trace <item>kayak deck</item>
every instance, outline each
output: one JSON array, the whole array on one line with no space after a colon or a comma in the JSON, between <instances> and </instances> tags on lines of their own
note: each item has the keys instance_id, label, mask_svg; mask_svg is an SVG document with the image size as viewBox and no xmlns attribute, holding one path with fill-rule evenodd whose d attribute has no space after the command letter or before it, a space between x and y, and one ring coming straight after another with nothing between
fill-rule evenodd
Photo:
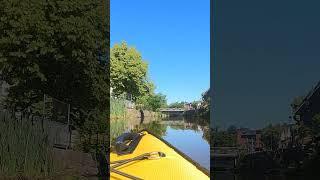
<instances>
[{"instance_id":1,"label":"kayak deck","mask_svg":"<svg viewBox=\"0 0 320 180\"><path fill-rule=\"evenodd\" d=\"M146 159L130 162L122 166L115 168L118 170L127 174L135 176L142 179L152 180L153 179L164 179L168 180L173 179L184 179L182 180L191 179L199 180L206 179L210 179L208 175L207 175L199 169L191 162L178 153L164 142L146 131L143 131L145 134L140 141L138 145L132 154L122 155L120 156L115 153L111 152L110 155L110 162L133 158L145 153L156 152L161 152L165 154L165 156L158 159ZM130 179L123 176L113 172L110 172L110 179L119 180Z\"/></svg>"}]
</instances>

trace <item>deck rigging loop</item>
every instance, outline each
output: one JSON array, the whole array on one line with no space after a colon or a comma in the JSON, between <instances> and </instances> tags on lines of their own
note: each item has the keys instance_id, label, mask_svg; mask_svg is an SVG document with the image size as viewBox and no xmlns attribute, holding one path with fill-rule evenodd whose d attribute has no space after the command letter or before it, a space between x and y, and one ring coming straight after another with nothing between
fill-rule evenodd
<instances>
[{"instance_id":1,"label":"deck rigging loop","mask_svg":"<svg viewBox=\"0 0 320 180\"><path fill-rule=\"evenodd\" d=\"M116 169L115 168L119 167L128 163L131 162L139 160L147 159L150 160L154 160L159 159L166 156L163 152L156 152L158 151L154 152L145 153L141 155L137 156L133 158L122 160L110 162L110 172L116 173L118 174L134 180L141 180L141 178L136 177L126 173L120 171Z\"/></svg>"},{"instance_id":2,"label":"deck rigging loop","mask_svg":"<svg viewBox=\"0 0 320 180\"><path fill-rule=\"evenodd\" d=\"M132 133L124 133L116 139L115 144L115 150L118 155L122 155L131 154L135 149L138 145L140 141L145 134L146 133L136 133L130 132Z\"/></svg>"}]
</instances>

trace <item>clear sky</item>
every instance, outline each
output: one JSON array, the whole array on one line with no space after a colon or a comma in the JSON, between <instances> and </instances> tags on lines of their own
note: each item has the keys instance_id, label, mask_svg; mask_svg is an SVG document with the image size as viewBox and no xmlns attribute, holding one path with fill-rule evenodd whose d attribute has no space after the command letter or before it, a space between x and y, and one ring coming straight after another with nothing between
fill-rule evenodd
<instances>
[{"instance_id":1,"label":"clear sky","mask_svg":"<svg viewBox=\"0 0 320 180\"><path fill-rule=\"evenodd\" d=\"M210 125L219 125L225 127L232 124L245 127L258 128L265 126L269 123L290 122L289 117L291 114L290 104L295 96L306 95L320 79L320 24L318 23L320 15L319 7L320 2L316 1L268 0L269 1L246 0L217 0L215 10L215 30L214 34L215 38L215 43L214 76L213 86L214 92L214 104L213 121Z\"/></svg>"},{"instance_id":2,"label":"clear sky","mask_svg":"<svg viewBox=\"0 0 320 180\"><path fill-rule=\"evenodd\" d=\"M111 21L110 30L111 46L124 40L131 46L135 46L142 55L143 59L147 61L149 65L149 76L156 86L156 92L161 92L167 96L168 103L179 101L187 101L200 100L202 92L206 91L210 85L210 11L209 0L203 0L199 1L191 0L156 0L158 1L142 0L135 1L131 0L111 0L110 9L111 9L110 16Z\"/></svg>"}]
</instances>

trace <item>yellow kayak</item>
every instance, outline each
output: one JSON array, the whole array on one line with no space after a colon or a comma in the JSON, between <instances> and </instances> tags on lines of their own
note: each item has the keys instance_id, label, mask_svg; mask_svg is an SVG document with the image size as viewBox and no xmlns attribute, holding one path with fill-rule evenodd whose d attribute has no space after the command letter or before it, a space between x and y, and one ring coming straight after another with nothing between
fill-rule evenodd
<instances>
[{"instance_id":1,"label":"yellow kayak","mask_svg":"<svg viewBox=\"0 0 320 180\"><path fill-rule=\"evenodd\" d=\"M149 132L144 130L139 133L140 135L134 143L133 147L125 150L127 151L120 152L120 150L110 153L110 179L114 180L137 179L151 180L155 179L164 180L189 180L201 180L210 179L208 170L207 170L191 160L191 159L164 140ZM125 149L122 144L118 149Z\"/></svg>"}]
</instances>

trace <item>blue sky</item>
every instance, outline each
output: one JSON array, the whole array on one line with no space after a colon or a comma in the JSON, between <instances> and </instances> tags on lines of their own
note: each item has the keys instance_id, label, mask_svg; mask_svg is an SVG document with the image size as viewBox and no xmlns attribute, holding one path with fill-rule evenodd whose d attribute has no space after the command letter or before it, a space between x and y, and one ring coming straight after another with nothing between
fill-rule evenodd
<instances>
[{"instance_id":1,"label":"blue sky","mask_svg":"<svg viewBox=\"0 0 320 180\"><path fill-rule=\"evenodd\" d=\"M196 1L192 0L160 0L156 1L144 0L135 1L129 0L111 0L111 10L110 15L111 23L110 27L111 31L111 46L122 41L126 41L128 45L136 47L138 51L142 54L143 59L147 61L149 65L149 76L156 86L156 92L161 92L167 96L168 103L179 101L191 101L201 99L201 93L210 87L210 4L209 0Z\"/></svg>"},{"instance_id":2,"label":"blue sky","mask_svg":"<svg viewBox=\"0 0 320 180\"><path fill-rule=\"evenodd\" d=\"M215 39L214 45L215 47L213 75L214 104L213 121L211 125L216 125L225 127L232 125L254 128L260 128L265 126L270 123L290 122L289 117L291 114L290 104L295 96L305 96L317 83L320 79L320 33L320 24L316 23L320 14L318 8L320 5L320 1L308 2L285 0L281 1L275 0L262 1L250 0L218 0L215 5L215 29L214 33Z\"/></svg>"}]
</instances>

